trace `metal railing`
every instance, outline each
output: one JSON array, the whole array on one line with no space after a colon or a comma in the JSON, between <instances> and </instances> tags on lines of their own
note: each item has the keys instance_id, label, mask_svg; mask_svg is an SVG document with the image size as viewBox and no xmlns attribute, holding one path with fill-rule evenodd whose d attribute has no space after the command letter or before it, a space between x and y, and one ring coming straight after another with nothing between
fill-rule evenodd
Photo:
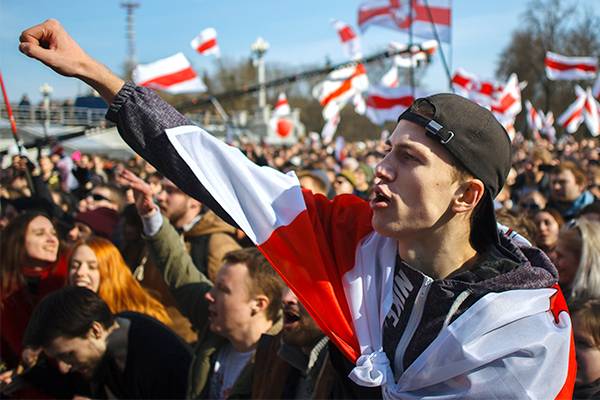
<instances>
[{"instance_id":1,"label":"metal railing","mask_svg":"<svg viewBox=\"0 0 600 400\"><path fill-rule=\"evenodd\" d=\"M25 105L11 104L12 109L17 125L39 125L47 122L53 125L98 127L103 128L111 125L105 118L107 109L52 105L46 110L43 106L31 105ZM5 104L0 104L0 119L8 119L8 116Z\"/></svg>"}]
</instances>

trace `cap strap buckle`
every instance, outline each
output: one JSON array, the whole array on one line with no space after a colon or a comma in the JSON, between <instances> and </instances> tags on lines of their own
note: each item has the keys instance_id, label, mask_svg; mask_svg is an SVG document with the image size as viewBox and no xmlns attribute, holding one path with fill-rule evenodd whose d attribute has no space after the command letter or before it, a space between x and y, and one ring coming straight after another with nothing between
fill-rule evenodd
<instances>
[{"instance_id":1,"label":"cap strap buckle","mask_svg":"<svg viewBox=\"0 0 600 400\"><path fill-rule=\"evenodd\" d=\"M446 144L454 138L454 134L451 130L445 131L443 126L434 120L430 120L425 127L426 131L432 136L437 137L441 144ZM441 133L446 133L445 138Z\"/></svg>"}]
</instances>

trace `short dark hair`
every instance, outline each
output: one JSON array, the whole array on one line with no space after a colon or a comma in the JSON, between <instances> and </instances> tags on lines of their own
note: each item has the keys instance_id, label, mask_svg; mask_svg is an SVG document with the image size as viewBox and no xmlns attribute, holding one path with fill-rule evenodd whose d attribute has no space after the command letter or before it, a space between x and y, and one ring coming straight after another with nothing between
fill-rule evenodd
<instances>
[{"instance_id":1,"label":"short dark hair","mask_svg":"<svg viewBox=\"0 0 600 400\"><path fill-rule=\"evenodd\" d=\"M270 321L278 321L281 309L281 298L282 290L284 286L283 282L266 258L258 249L252 247L229 252L223 256L223 262L229 264L242 264L246 265L250 279L248 287L251 296L262 294L268 297L270 301L266 311L267 317Z\"/></svg>"},{"instance_id":2,"label":"short dark hair","mask_svg":"<svg viewBox=\"0 0 600 400\"><path fill-rule=\"evenodd\" d=\"M23 345L34 347L47 347L52 341L61 336L69 338L84 337L91 328L93 322L97 322L107 329L114 324L114 316L105 302L94 292L86 288L73 286L69 286L53 292L45 297L34 309L24 334Z\"/></svg>"}]
</instances>

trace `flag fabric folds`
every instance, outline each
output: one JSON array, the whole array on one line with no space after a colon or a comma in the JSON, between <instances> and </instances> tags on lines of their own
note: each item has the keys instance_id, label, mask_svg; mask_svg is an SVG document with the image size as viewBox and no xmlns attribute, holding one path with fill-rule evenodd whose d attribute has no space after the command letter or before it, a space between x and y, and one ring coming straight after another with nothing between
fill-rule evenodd
<instances>
[{"instance_id":1,"label":"flag fabric folds","mask_svg":"<svg viewBox=\"0 0 600 400\"><path fill-rule=\"evenodd\" d=\"M207 91L205 85L192 68L190 63L183 53L178 53L174 55L148 64L139 64L133 71L133 80L137 85L159 90L174 94L201 92Z\"/></svg>"},{"instance_id":2,"label":"flag fabric folds","mask_svg":"<svg viewBox=\"0 0 600 400\"><path fill-rule=\"evenodd\" d=\"M194 49L199 53L203 55L215 55L216 57L220 57L220 49L217 42L217 34L215 28L206 28L197 36L191 41L190 45Z\"/></svg>"},{"instance_id":3,"label":"flag fabric folds","mask_svg":"<svg viewBox=\"0 0 600 400\"><path fill-rule=\"evenodd\" d=\"M313 88L313 94L319 101L323 107L323 117L326 121L338 113L356 94L367 90L369 84L368 79L364 65L359 63L334 70L327 76L326 80L320 83Z\"/></svg>"},{"instance_id":4,"label":"flag fabric folds","mask_svg":"<svg viewBox=\"0 0 600 400\"><path fill-rule=\"evenodd\" d=\"M288 118L291 114L291 109L287 100L285 93L281 92L278 96L278 98L273 111L272 116L269 122L271 128L279 137L283 138L288 137L292 133L294 126L292 119Z\"/></svg>"},{"instance_id":5,"label":"flag fabric folds","mask_svg":"<svg viewBox=\"0 0 600 400\"><path fill-rule=\"evenodd\" d=\"M426 39L435 39L434 27L441 42L450 43L451 11L450 0L366 0L361 3L358 12L358 25L362 32L372 26L379 26L408 33L411 25L411 10L412 12L412 32L414 36Z\"/></svg>"},{"instance_id":6,"label":"flag fabric folds","mask_svg":"<svg viewBox=\"0 0 600 400\"><path fill-rule=\"evenodd\" d=\"M392 88L372 85L369 90L366 102L367 107L366 111L366 115L375 125L381 125L388 121L397 121L400 114L408 108L414 100L411 87L407 86L395 87ZM417 97L422 97L421 94L416 94Z\"/></svg>"},{"instance_id":7,"label":"flag fabric folds","mask_svg":"<svg viewBox=\"0 0 600 400\"><path fill-rule=\"evenodd\" d=\"M586 98L585 94L579 94L576 100L561 114L557 120L557 123L564 128L567 132L572 134L575 133L584 120L583 111L586 102Z\"/></svg>"},{"instance_id":8,"label":"flag fabric folds","mask_svg":"<svg viewBox=\"0 0 600 400\"><path fill-rule=\"evenodd\" d=\"M415 45L411 46L410 53L398 55L394 56L394 62L396 66L403 68L417 67L421 64L425 63L436 53L438 46L437 41L433 40L423 42L419 45ZM388 48L393 51L409 51L409 46L407 45L391 41Z\"/></svg>"},{"instance_id":9,"label":"flag fabric folds","mask_svg":"<svg viewBox=\"0 0 600 400\"><path fill-rule=\"evenodd\" d=\"M592 79L598 74L598 60L594 57L570 57L547 51L545 59L545 69L548 79L553 80L579 80Z\"/></svg>"},{"instance_id":10,"label":"flag fabric folds","mask_svg":"<svg viewBox=\"0 0 600 400\"><path fill-rule=\"evenodd\" d=\"M527 112L527 124L531 131L535 134L540 132L542 128L543 120L542 122L542 117L528 99L525 103Z\"/></svg>"},{"instance_id":11,"label":"flag fabric folds","mask_svg":"<svg viewBox=\"0 0 600 400\"><path fill-rule=\"evenodd\" d=\"M329 119L325 123L322 129L320 136L323 144L327 145L332 142L334 136L336 132L341 119L339 113L334 115Z\"/></svg>"},{"instance_id":12,"label":"flag fabric folds","mask_svg":"<svg viewBox=\"0 0 600 400\"><path fill-rule=\"evenodd\" d=\"M339 38L341 42L345 52L347 56L354 60L359 60L362 56L360 46L360 42L358 37L355 33L351 26L344 22L339 20L333 20L332 23L337 32Z\"/></svg>"},{"instance_id":13,"label":"flag fabric folds","mask_svg":"<svg viewBox=\"0 0 600 400\"><path fill-rule=\"evenodd\" d=\"M380 84L385 87L392 88L398 87L400 82L399 83L399 78L398 67L394 64L382 77L380 81Z\"/></svg>"}]
</instances>

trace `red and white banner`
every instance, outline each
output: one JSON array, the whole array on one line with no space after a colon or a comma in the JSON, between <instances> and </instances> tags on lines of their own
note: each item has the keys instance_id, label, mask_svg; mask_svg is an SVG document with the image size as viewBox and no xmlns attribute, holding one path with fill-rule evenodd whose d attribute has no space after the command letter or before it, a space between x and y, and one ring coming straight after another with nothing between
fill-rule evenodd
<instances>
[{"instance_id":1,"label":"red and white banner","mask_svg":"<svg viewBox=\"0 0 600 400\"><path fill-rule=\"evenodd\" d=\"M478 298L456 318L445 323L435 338L398 377L394 376L391 365L399 367L403 361L389 360L383 349L383 325L392 308L398 240L376 233L371 222L373 213L369 203L351 195L338 196L331 200L301 188L297 176L253 164L238 149L228 146L197 126L179 126L164 131L176 154L189 168L197 182L189 183L205 188L219 206L246 234L267 258L335 346L357 365L348 376L361 386L381 386L383 399L452 398L530 398L551 399L571 395L576 366L572 335L572 326L564 298L557 286L491 292ZM423 275L423 284L413 289L416 296L427 295L433 279ZM405 309L407 319L418 321L424 309L416 306ZM396 350L402 360L406 347L401 345ZM415 330L408 332L408 340L412 340Z\"/></svg>"},{"instance_id":2,"label":"red and white banner","mask_svg":"<svg viewBox=\"0 0 600 400\"><path fill-rule=\"evenodd\" d=\"M190 45L199 53L203 55L208 55L212 54L216 56L216 57L220 57L220 49L217 42L217 34L215 28L206 28L197 36L191 41Z\"/></svg>"},{"instance_id":3,"label":"red and white banner","mask_svg":"<svg viewBox=\"0 0 600 400\"><path fill-rule=\"evenodd\" d=\"M396 122L400 114L406 110L413 103L414 99L411 88L407 86L396 87L394 88L379 86L371 86L369 90L366 102L367 106L366 115L374 124L381 125L388 121ZM422 94L416 94L417 97L422 97Z\"/></svg>"},{"instance_id":4,"label":"red and white banner","mask_svg":"<svg viewBox=\"0 0 600 400\"><path fill-rule=\"evenodd\" d=\"M594 79L598 71L598 62L596 57L569 57L547 51L545 59L545 68L548 79L553 80L577 80Z\"/></svg>"},{"instance_id":5,"label":"red and white banner","mask_svg":"<svg viewBox=\"0 0 600 400\"><path fill-rule=\"evenodd\" d=\"M393 88L398 87L400 83L399 78L398 67L395 65L393 65L388 72L385 73L382 77L380 81L380 84L385 87Z\"/></svg>"},{"instance_id":6,"label":"red and white banner","mask_svg":"<svg viewBox=\"0 0 600 400\"><path fill-rule=\"evenodd\" d=\"M323 144L328 145L332 141L334 136L336 132L341 119L339 113L333 116L327 120L326 120L321 132L320 136Z\"/></svg>"},{"instance_id":7,"label":"red and white banner","mask_svg":"<svg viewBox=\"0 0 600 400\"><path fill-rule=\"evenodd\" d=\"M587 99L585 94L579 94L576 100L561 114L557 120L557 123L564 128L567 132L572 134L575 133L584 120L583 112L585 105Z\"/></svg>"},{"instance_id":8,"label":"red and white banner","mask_svg":"<svg viewBox=\"0 0 600 400\"><path fill-rule=\"evenodd\" d=\"M323 118L327 120L339 113L344 106L357 94L367 90L369 83L365 68L363 64L358 64L334 70L327 76L326 80L320 83L313 88L313 94L319 101L323 107Z\"/></svg>"},{"instance_id":9,"label":"red and white banner","mask_svg":"<svg viewBox=\"0 0 600 400\"><path fill-rule=\"evenodd\" d=\"M422 64L427 62L435 53L437 51L438 45L437 41L433 40L423 42L419 45L413 45L411 48L409 53L394 56L394 62L396 66L403 68L417 67ZM408 51L408 45L395 42L390 42L389 47L391 51Z\"/></svg>"},{"instance_id":10,"label":"red and white banner","mask_svg":"<svg viewBox=\"0 0 600 400\"><path fill-rule=\"evenodd\" d=\"M347 56L354 60L359 60L362 56L360 46L360 42L358 37L355 33L351 26L344 22L339 20L333 20L332 23L337 32L339 38L341 42L345 52Z\"/></svg>"},{"instance_id":11,"label":"red and white banner","mask_svg":"<svg viewBox=\"0 0 600 400\"><path fill-rule=\"evenodd\" d=\"M503 85L491 80L490 81L482 80L476 75L466 71L462 68L458 68L455 73L452 79L452 85L455 93L472 100L482 106L488 107L497 102L501 95L504 89Z\"/></svg>"},{"instance_id":12,"label":"red and white banner","mask_svg":"<svg viewBox=\"0 0 600 400\"><path fill-rule=\"evenodd\" d=\"M595 137L600 135L600 122L599 105L597 101L593 96L591 88L588 88L586 92L586 100L584 108L584 120L589 131L591 135Z\"/></svg>"},{"instance_id":13,"label":"red and white banner","mask_svg":"<svg viewBox=\"0 0 600 400\"><path fill-rule=\"evenodd\" d=\"M527 116L527 122L529 129L535 134L540 132L542 128L542 117L535 108L529 100L525 101Z\"/></svg>"},{"instance_id":14,"label":"red and white banner","mask_svg":"<svg viewBox=\"0 0 600 400\"><path fill-rule=\"evenodd\" d=\"M132 74L133 81L138 85L164 91L173 94L201 92L206 91L206 86L196 73L192 68L190 63L183 53L178 53L174 55L148 64L139 64L134 70Z\"/></svg>"},{"instance_id":15,"label":"red and white banner","mask_svg":"<svg viewBox=\"0 0 600 400\"><path fill-rule=\"evenodd\" d=\"M274 107L274 115L279 116L287 116L291 114L291 109L288 102L286 94L282 92L278 94L278 99Z\"/></svg>"},{"instance_id":16,"label":"red and white banner","mask_svg":"<svg viewBox=\"0 0 600 400\"><path fill-rule=\"evenodd\" d=\"M555 143L556 139L556 130L554 127L554 116L552 110L545 114L540 111L540 115L542 120L542 125L541 134L547 138L550 142Z\"/></svg>"},{"instance_id":17,"label":"red and white banner","mask_svg":"<svg viewBox=\"0 0 600 400\"><path fill-rule=\"evenodd\" d=\"M358 12L358 24L362 33L371 26L379 26L408 33L411 22L411 12L412 14L412 32L414 36L426 39L435 39L435 35L431 25L434 25L440 41L450 43L451 11L450 0L366 0L361 3Z\"/></svg>"},{"instance_id":18,"label":"red and white banner","mask_svg":"<svg viewBox=\"0 0 600 400\"><path fill-rule=\"evenodd\" d=\"M516 74L514 73L510 75L510 76L504 88L498 97L497 101L491 104L490 108L492 112L501 123L507 120L512 120L522 111L521 96L521 91L526 83L520 83Z\"/></svg>"},{"instance_id":19,"label":"red and white banner","mask_svg":"<svg viewBox=\"0 0 600 400\"><path fill-rule=\"evenodd\" d=\"M278 137L284 138L288 137L293 131L294 126L293 122L289 117L291 114L291 109L287 100L285 93L281 92L279 95L272 114L272 117L269 122L272 131L276 133Z\"/></svg>"}]
</instances>

